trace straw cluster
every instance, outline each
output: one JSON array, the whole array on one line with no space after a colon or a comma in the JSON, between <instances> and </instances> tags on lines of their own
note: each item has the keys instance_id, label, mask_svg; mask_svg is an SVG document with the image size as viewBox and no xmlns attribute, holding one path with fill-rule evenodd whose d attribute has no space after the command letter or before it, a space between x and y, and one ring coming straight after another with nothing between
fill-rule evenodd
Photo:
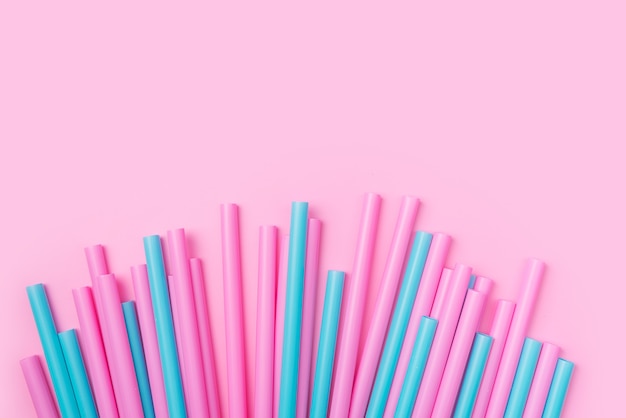
<instances>
[{"instance_id":1,"label":"straw cluster","mask_svg":"<svg viewBox=\"0 0 626 418\"><path fill-rule=\"evenodd\" d=\"M442 233L413 232L420 200L409 196L403 199L368 331L360 335L379 219L381 197L368 193L364 201L353 267L347 282L344 271L328 271L316 359L312 357L320 244L321 221L309 218L307 202L293 202L289 235L279 238L277 227L260 227L256 337L255 375L247 376L245 367L239 220L237 205L221 205L221 228L228 405L220 405L202 264L199 259L189 257L184 229L167 232L169 277L165 269L160 236L144 237L146 264L131 267L135 301L121 302L115 276L109 272L101 245L85 249L92 285L72 291L80 327L79 340L75 329L58 333L42 283L26 288L54 390L54 397L38 355L20 362L38 417L106 417L282 417L491 417L560 417L574 365L561 357L558 346L540 342L526 336L545 268L541 260L528 260L522 274L521 289L517 302L499 300L489 334L476 332L493 283L489 278L473 275L471 267L461 264L446 268L451 238ZM255 378L255 394L246 394L246 379ZM364 341L364 349L357 363L359 342Z\"/></svg>"}]
</instances>

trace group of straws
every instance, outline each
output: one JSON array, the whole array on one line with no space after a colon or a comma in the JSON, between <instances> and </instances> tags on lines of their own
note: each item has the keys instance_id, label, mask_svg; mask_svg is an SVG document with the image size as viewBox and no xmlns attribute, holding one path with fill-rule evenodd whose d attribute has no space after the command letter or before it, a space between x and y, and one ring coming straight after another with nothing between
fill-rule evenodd
<instances>
[{"instance_id":1,"label":"group of straws","mask_svg":"<svg viewBox=\"0 0 626 418\"><path fill-rule=\"evenodd\" d=\"M312 359L321 221L309 218L307 202L293 202L289 234L279 240L276 226L260 227L253 415L257 417L469 417L560 417L574 364L559 357L559 347L525 337L545 267L538 259L526 262L518 302L499 300L489 335L476 332L493 283L489 278L472 276L471 268L458 263L453 269L445 268L451 237L441 233L413 232L420 200L409 196L403 199L375 304L359 365L357 356L382 198L375 194L365 195L354 263L345 292L343 271L328 271L316 361ZM131 268L135 300L121 303L115 276L109 273L101 245L85 249L92 285L72 291L80 326L79 340L75 329L57 333L43 284L28 286L27 291L59 408L50 390L38 356L24 358L21 364L38 417L71 417L219 417L226 409L230 417L249 417L244 348L239 218L237 205L221 205L221 224L228 405L220 407L203 271L199 258L189 258L184 229L167 232L170 276L166 275L160 236L144 237L146 264Z\"/></svg>"}]
</instances>

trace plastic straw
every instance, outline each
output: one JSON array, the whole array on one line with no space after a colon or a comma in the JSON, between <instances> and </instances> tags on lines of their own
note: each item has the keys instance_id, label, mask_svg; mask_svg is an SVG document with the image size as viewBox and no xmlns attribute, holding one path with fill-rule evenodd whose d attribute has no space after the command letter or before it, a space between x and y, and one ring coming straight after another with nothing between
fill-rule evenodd
<instances>
[{"instance_id":1,"label":"plastic straw","mask_svg":"<svg viewBox=\"0 0 626 418\"><path fill-rule=\"evenodd\" d=\"M429 315L431 311L446 259L450 248L451 238L447 235L440 233L436 233L433 237L415 301L413 305L411 315L391 386L384 415L385 418L392 418L395 412L402 387L407 370L422 317Z\"/></svg>"},{"instance_id":2,"label":"plastic straw","mask_svg":"<svg viewBox=\"0 0 626 418\"><path fill-rule=\"evenodd\" d=\"M26 288L31 308L36 324L53 385L57 397L62 417L79 417L79 410L71 384L70 378L61 347L45 290L43 284L35 284Z\"/></svg>"},{"instance_id":3,"label":"plastic straw","mask_svg":"<svg viewBox=\"0 0 626 418\"><path fill-rule=\"evenodd\" d=\"M223 274L224 290L224 313L226 329L227 363L229 416L236 417L247 417L247 401L245 359L242 289L241 263L239 229L239 222L238 207L233 204L221 204L221 227Z\"/></svg>"},{"instance_id":4,"label":"plastic straw","mask_svg":"<svg viewBox=\"0 0 626 418\"><path fill-rule=\"evenodd\" d=\"M45 374L38 356L34 355L25 358L20 361L21 368L36 412L39 418L58 418L59 416L55 401L49 387Z\"/></svg>"},{"instance_id":5,"label":"plastic straw","mask_svg":"<svg viewBox=\"0 0 626 418\"><path fill-rule=\"evenodd\" d=\"M206 418L209 413L205 380L195 303L185 233L183 228L168 231L168 240L172 270L177 289L178 307L180 322L180 336L183 354L182 359L182 367L185 371L183 379L188 415L192 418Z\"/></svg>"},{"instance_id":6,"label":"plastic straw","mask_svg":"<svg viewBox=\"0 0 626 418\"><path fill-rule=\"evenodd\" d=\"M154 313L150 291L147 269L146 265L140 265L131 267L131 274L136 302L135 302L138 320L141 332L144 353L155 413L156 418L168 418L167 400L166 396L158 344L157 334L154 317Z\"/></svg>"},{"instance_id":7,"label":"plastic straw","mask_svg":"<svg viewBox=\"0 0 626 418\"><path fill-rule=\"evenodd\" d=\"M474 284L473 289L483 294L487 297L488 297L490 293L493 286L493 280L490 279L483 276L478 276L475 280Z\"/></svg>"},{"instance_id":8,"label":"plastic straw","mask_svg":"<svg viewBox=\"0 0 626 418\"><path fill-rule=\"evenodd\" d=\"M308 216L308 202L294 202L292 206L286 291L283 341L279 412L279 418L293 418L296 412L299 358L300 352L305 264Z\"/></svg>"},{"instance_id":9,"label":"plastic straw","mask_svg":"<svg viewBox=\"0 0 626 418\"><path fill-rule=\"evenodd\" d=\"M512 383L514 378L517 364L534 307L545 268L544 263L536 259L531 259L525 265L521 291L511 325L489 403L486 418L501 418L504 413Z\"/></svg>"},{"instance_id":10,"label":"plastic straw","mask_svg":"<svg viewBox=\"0 0 626 418\"><path fill-rule=\"evenodd\" d=\"M97 418L98 416L93 396L76 334L76 330L72 329L58 334L63 353L80 414L81 418Z\"/></svg>"},{"instance_id":11,"label":"plastic straw","mask_svg":"<svg viewBox=\"0 0 626 418\"><path fill-rule=\"evenodd\" d=\"M532 382L523 416L526 418L540 417L544 408L547 397L560 352L560 348L554 344L544 343L540 355Z\"/></svg>"},{"instance_id":12,"label":"plastic straw","mask_svg":"<svg viewBox=\"0 0 626 418\"><path fill-rule=\"evenodd\" d=\"M135 305L133 301L122 303L122 308L132 355L134 367L140 393L140 396L145 417L155 417L155 413L146 362L139 327Z\"/></svg>"},{"instance_id":13,"label":"plastic straw","mask_svg":"<svg viewBox=\"0 0 626 418\"><path fill-rule=\"evenodd\" d=\"M493 339L488 335L480 333L476 333L468 363L465 372L456 404L454 412L454 418L470 418L476 401L480 384L486 365Z\"/></svg>"},{"instance_id":14,"label":"plastic straw","mask_svg":"<svg viewBox=\"0 0 626 418\"><path fill-rule=\"evenodd\" d=\"M184 393L186 394L187 380L186 370L183 366L184 362L184 357L182 335L182 325L181 323L179 303L180 299L178 295L178 285L174 279L173 275L167 275L167 283L169 291L172 315L175 338L180 370L181 379Z\"/></svg>"},{"instance_id":15,"label":"plastic straw","mask_svg":"<svg viewBox=\"0 0 626 418\"><path fill-rule=\"evenodd\" d=\"M453 270L449 268L444 268L441 276L439 286L437 290L436 296L434 300L430 315L434 318L437 319L441 317L441 313L444 306L447 301L447 293L450 286L450 282L452 278L452 274Z\"/></svg>"},{"instance_id":16,"label":"plastic straw","mask_svg":"<svg viewBox=\"0 0 626 418\"><path fill-rule=\"evenodd\" d=\"M84 360L89 379L91 383L98 412L102 418L119 418L118 413L102 337L91 287L74 288L72 292L80 327L80 341Z\"/></svg>"},{"instance_id":17,"label":"plastic straw","mask_svg":"<svg viewBox=\"0 0 626 418\"><path fill-rule=\"evenodd\" d=\"M562 411L574 368L574 363L560 358L557 363L546 402L542 417L545 418L557 418L561 416Z\"/></svg>"},{"instance_id":18,"label":"plastic straw","mask_svg":"<svg viewBox=\"0 0 626 418\"><path fill-rule=\"evenodd\" d=\"M273 409L272 416L276 418L278 414L280 394L280 384L282 365L282 355L284 327L286 288L289 245L289 236L285 235L281 238L280 247L279 266L278 273L276 299L276 312L275 335L274 353L273 396Z\"/></svg>"},{"instance_id":19,"label":"plastic straw","mask_svg":"<svg viewBox=\"0 0 626 418\"><path fill-rule=\"evenodd\" d=\"M433 235L419 230L415 236L404 276L395 307L393 316L384 347L367 411L367 415L377 417L383 414L400 353L405 337L406 331L420 283Z\"/></svg>"},{"instance_id":20,"label":"plastic straw","mask_svg":"<svg viewBox=\"0 0 626 418\"><path fill-rule=\"evenodd\" d=\"M340 327L342 331L338 339L336 364L330 409L330 418L343 418L348 415L356 365L358 349L361 336L362 321L369 282L379 218L381 199L379 195L372 193L367 193L364 199L356 248L349 284L344 301L344 312Z\"/></svg>"},{"instance_id":21,"label":"plastic straw","mask_svg":"<svg viewBox=\"0 0 626 418\"><path fill-rule=\"evenodd\" d=\"M213 346L206 293L205 282L201 260L196 258L190 258L190 264L194 295L197 314L200 340L202 352L202 358L206 383L209 412L209 417L221 417L217 377L215 363L215 358Z\"/></svg>"},{"instance_id":22,"label":"plastic straw","mask_svg":"<svg viewBox=\"0 0 626 418\"><path fill-rule=\"evenodd\" d=\"M385 337L391 315L401 273L419 206L420 200L414 197L404 196L402 203L384 272L381 280L370 326L366 339L361 360L354 383L349 416L361 418L365 415Z\"/></svg>"},{"instance_id":23,"label":"plastic straw","mask_svg":"<svg viewBox=\"0 0 626 418\"><path fill-rule=\"evenodd\" d=\"M523 413L533 377L541 349L541 342L530 338L526 338L523 347L517 367L515 376L507 404L504 417L509 418L521 418Z\"/></svg>"},{"instance_id":24,"label":"plastic straw","mask_svg":"<svg viewBox=\"0 0 626 418\"><path fill-rule=\"evenodd\" d=\"M154 314L158 343L168 407L169 415L177 417L186 417L186 411L176 345L169 293L165 273L160 238L157 234L143 238Z\"/></svg>"},{"instance_id":25,"label":"plastic straw","mask_svg":"<svg viewBox=\"0 0 626 418\"><path fill-rule=\"evenodd\" d=\"M274 357L276 280L277 276L276 262L277 258L277 228L273 226L261 226L259 233L258 277L257 298L257 314L256 331L255 378L254 413L255 418L272 418Z\"/></svg>"},{"instance_id":26,"label":"plastic straw","mask_svg":"<svg viewBox=\"0 0 626 418\"><path fill-rule=\"evenodd\" d=\"M395 413L395 417L407 418L411 415L418 392L420 388L423 376L432 347L433 342L438 323L436 319L424 316L420 322L418 333L414 344L405 379L402 388Z\"/></svg>"},{"instance_id":27,"label":"plastic straw","mask_svg":"<svg viewBox=\"0 0 626 418\"><path fill-rule=\"evenodd\" d=\"M338 329L345 275L343 272L330 270L328 273L320 334L311 404L310 417L326 417L327 413L336 344L336 338Z\"/></svg>"}]
</instances>

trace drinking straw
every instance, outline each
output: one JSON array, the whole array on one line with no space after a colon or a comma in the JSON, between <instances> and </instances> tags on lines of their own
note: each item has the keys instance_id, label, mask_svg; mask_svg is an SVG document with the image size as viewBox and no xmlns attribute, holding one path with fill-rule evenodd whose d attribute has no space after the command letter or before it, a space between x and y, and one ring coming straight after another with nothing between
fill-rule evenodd
<instances>
[{"instance_id":1,"label":"drinking straw","mask_svg":"<svg viewBox=\"0 0 626 418\"><path fill-rule=\"evenodd\" d=\"M122 303L122 308L132 355L134 365L135 373L139 388L141 401L145 417L155 417L155 411L151 392L147 367L141 337L135 304L136 303L132 301Z\"/></svg>"},{"instance_id":2,"label":"drinking straw","mask_svg":"<svg viewBox=\"0 0 626 418\"><path fill-rule=\"evenodd\" d=\"M164 267L160 238L157 234L143 238L144 247L155 321L160 356L168 407L169 415L177 417L186 417L186 411L176 345L170 300Z\"/></svg>"},{"instance_id":3,"label":"drinking straw","mask_svg":"<svg viewBox=\"0 0 626 418\"><path fill-rule=\"evenodd\" d=\"M58 334L59 339L75 396L81 417L86 418L98 418L96 407L84 364L75 329L71 329Z\"/></svg>"},{"instance_id":4,"label":"drinking straw","mask_svg":"<svg viewBox=\"0 0 626 418\"><path fill-rule=\"evenodd\" d=\"M523 281L521 291L511 324L498 370L486 414L486 418L499 418L503 416L519 358L527 330L543 276L545 265L541 260L532 259L526 262L523 273Z\"/></svg>"},{"instance_id":5,"label":"drinking straw","mask_svg":"<svg viewBox=\"0 0 626 418\"><path fill-rule=\"evenodd\" d=\"M560 358L557 363L548 394L542 417L545 418L560 418L574 368L574 363L564 359Z\"/></svg>"},{"instance_id":6,"label":"drinking straw","mask_svg":"<svg viewBox=\"0 0 626 418\"><path fill-rule=\"evenodd\" d=\"M103 314L100 299L100 292L97 286L97 278L101 275L107 274L109 273L104 253L104 249L102 245L94 245L84 249L86 257L91 280L92 280L94 301L95 302L96 310L99 320L102 320ZM108 361L109 340L108 342L109 337L105 328L101 326L100 328L104 345L105 351Z\"/></svg>"},{"instance_id":7,"label":"drinking straw","mask_svg":"<svg viewBox=\"0 0 626 418\"><path fill-rule=\"evenodd\" d=\"M221 204L221 228L224 298L224 311L226 330L228 392L229 416L236 417L247 417L247 403L244 337L241 264L238 207L233 204Z\"/></svg>"},{"instance_id":8,"label":"drinking straw","mask_svg":"<svg viewBox=\"0 0 626 418\"><path fill-rule=\"evenodd\" d=\"M131 267L131 273L135 297L135 303L141 335L149 380L155 413L156 418L168 418L168 414L167 401L159 351L157 333L155 324L154 313L150 290L147 268L144 264Z\"/></svg>"},{"instance_id":9,"label":"drinking straw","mask_svg":"<svg viewBox=\"0 0 626 418\"><path fill-rule=\"evenodd\" d=\"M468 290L468 285L471 273L471 268L461 264L457 264L452 273L441 312L439 320L438 329L433 342L432 351L424 372L423 383L416 399L412 417L422 417L431 415L444 371L463 304L464 298Z\"/></svg>"},{"instance_id":10,"label":"drinking straw","mask_svg":"<svg viewBox=\"0 0 626 418\"><path fill-rule=\"evenodd\" d=\"M394 417L407 418L411 415L415 400L420 388L424 371L426 367L428 358L430 354L438 323L436 319L425 316L423 315L419 328L412 352L406 375L398 401Z\"/></svg>"},{"instance_id":11,"label":"drinking straw","mask_svg":"<svg viewBox=\"0 0 626 418\"><path fill-rule=\"evenodd\" d=\"M106 274L95 279L100 293L100 298L103 314L101 321L109 336L111 361L109 362L113 386L117 401L120 417L143 417L143 412L137 379L135 373L133 361L116 280L114 274Z\"/></svg>"},{"instance_id":12,"label":"drinking straw","mask_svg":"<svg viewBox=\"0 0 626 418\"><path fill-rule=\"evenodd\" d=\"M515 308L515 303L507 300L499 300L497 306L489 335L492 337L492 345L478 393L472 415L473 418L484 418L495 379L497 371L499 366Z\"/></svg>"},{"instance_id":13,"label":"drinking straw","mask_svg":"<svg viewBox=\"0 0 626 418\"><path fill-rule=\"evenodd\" d=\"M483 311L486 295L477 290L469 289L467 292L450 351L445 367L437 395L432 416L449 418L454 411L454 404L463 378L463 374L468 360L472 345Z\"/></svg>"},{"instance_id":14,"label":"drinking straw","mask_svg":"<svg viewBox=\"0 0 626 418\"><path fill-rule=\"evenodd\" d=\"M276 418L278 414L280 394L280 384L282 365L283 336L284 330L285 303L286 293L287 270L289 246L289 235L281 236L276 298L276 312L275 335L274 351L273 396L273 403L272 416Z\"/></svg>"},{"instance_id":15,"label":"drinking straw","mask_svg":"<svg viewBox=\"0 0 626 418\"><path fill-rule=\"evenodd\" d=\"M92 291L90 287L86 286L72 290L73 298L80 326L81 342L86 369L92 387L97 409L100 416L104 418L119 418L106 356Z\"/></svg>"},{"instance_id":16,"label":"drinking straw","mask_svg":"<svg viewBox=\"0 0 626 418\"><path fill-rule=\"evenodd\" d=\"M460 391L457 399L453 417L456 418L470 418L476 401L480 384L486 365L493 339L488 335L480 333L476 333L471 352L462 382Z\"/></svg>"},{"instance_id":17,"label":"drinking straw","mask_svg":"<svg viewBox=\"0 0 626 418\"><path fill-rule=\"evenodd\" d=\"M221 417L219 399L218 386L210 324L209 317L205 283L201 260L197 258L190 258L190 264L193 288L198 321L199 334L202 351L202 358L206 383L209 412L210 417Z\"/></svg>"},{"instance_id":18,"label":"drinking straw","mask_svg":"<svg viewBox=\"0 0 626 418\"><path fill-rule=\"evenodd\" d=\"M257 297L257 311L256 334L254 414L256 418L272 418L274 354L276 292L277 230L276 226L261 226L259 232L258 278Z\"/></svg>"},{"instance_id":19,"label":"drinking straw","mask_svg":"<svg viewBox=\"0 0 626 418\"><path fill-rule=\"evenodd\" d=\"M447 293L449 288L453 270L449 268L443 268L439 284L433 304L431 311L431 316L436 319L440 318L442 310L444 306L447 301Z\"/></svg>"},{"instance_id":20,"label":"drinking straw","mask_svg":"<svg viewBox=\"0 0 626 418\"><path fill-rule=\"evenodd\" d=\"M320 334L311 403L310 417L327 417L330 389L336 344L336 338L338 329L345 275L343 272L330 270L328 273Z\"/></svg>"},{"instance_id":21,"label":"drinking straw","mask_svg":"<svg viewBox=\"0 0 626 418\"><path fill-rule=\"evenodd\" d=\"M473 289L479 292L484 294L487 298L488 297L490 293L493 286L493 280L490 279L483 276L477 276L474 284Z\"/></svg>"},{"instance_id":22,"label":"drinking straw","mask_svg":"<svg viewBox=\"0 0 626 418\"><path fill-rule=\"evenodd\" d=\"M355 379L350 408L350 417L361 417L365 415L376 372L391 314L405 257L420 203L419 199L409 196L404 196L401 206L385 268L381 280L370 326L366 339L361 360Z\"/></svg>"},{"instance_id":23,"label":"drinking straw","mask_svg":"<svg viewBox=\"0 0 626 418\"><path fill-rule=\"evenodd\" d=\"M281 377L279 405L278 416L282 418L294 417L296 413L297 392L302 316L306 248L308 215L308 202L293 202L291 212L290 235L286 290Z\"/></svg>"},{"instance_id":24,"label":"drinking straw","mask_svg":"<svg viewBox=\"0 0 626 418\"><path fill-rule=\"evenodd\" d=\"M440 233L433 234L433 236L428 255L414 304L404 340L396 368L384 413L384 418L392 418L395 412L396 408L407 370L422 317L430 315L431 311L446 259L449 251L451 240L450 236Z\"/></svg>"},{"instance_id":25,"label":"drinking straw","mask_svg":"<svg viewBox=\"0 0 626 418\"><path fill-rule=\"evenodd\" d=\"M330 418L343 418L348 415L355 371L367 290L368 289L379 217L381 201L381 197L373 192L365 195L362 208L360 225L355 254L349 284L344 301L344 311L340 327L342 331L338 338L336 363L330 408Z\"/></svg>"},{"instance_id":26,"label":"drinking straw","mask_svg":"<svg viewBox=\"0 0 626 418\"><path fill-rule=\"evenodd\" d=\"M470 276L470 280L468 285L468 289L474 289L475 284L477 277L477 276L473 274Z\"/></svg>"},{"instance_id":27,"label":"drinking straw","mask_svg":"<svg viewBox=\"0 0 626 418\"><path fill-rule=\"evenodd\" d=\"M527 418L540 417L544 408L550 386L558 359L560 348L553 344L544 342L540 355L530 389L523 416Z\"/></svg>"},{"instance_id":28,"label":"drinking straw","mask_svg":"<svg viewBox=\"0 0 626 418\"><path fill-rule=\"evenodd\" d=\"M369 402L367 416L382 416L386 405L388 396L410 317L421 280L433 235L419 230L415 235L409 258L389 329Z\"/></svg>"},{"instance_id":29,"label":"drinking straw","mask_svg":"<svg viewBox=\"0 0 626 418\"><path fill-rule=\"evenodd\" d=\"M171 265L176 287L176 294L180 324L180 336L183 354L181 358L183 373L183 384L186 398L188 415L192 418L198 417L203 418L207 417L209 413L207 395L196 311L185 232L182 228L172 230L167 232Z\"/></svg>"},{"instance_id":30,"label":"drinking straw","mask_svg":"<svg viewBox=\"0 0 626 418\"><path fill-rule=\"evenodd\" d=\"M186 394L187 381L186 370L183 366L184 362L184 358L183 345L181 331L182 325L180 315L178 291L178 286L175 281L173 275L167 275L167 283L169 291L175 339L179 363L183 392Z\"/></svg>"},{"instance_id":31,"label":"drinking straw","mask_svg":"<svg viewBox=\"0 0 626 418\"><path fill-rule=\"evenodd\" d=\"M20 361L21 368L36 412L39 418L58 418L59 416L55 401L50 390L46 377L39 358L36 354L25 358Z\"/></svg>"},{"instance_id":32,"label":"drinking straw","mask_svg":"<svg viewBox=\"0 0 626 418\"><path fill-rule=\"evenodd\" d=\"M523 413L533 377L537 364L541 349L542 343L531 338L526 338L523 347L517 367L515 376L509 396L504 417L509 418L521 418Z\"/></svg>"},{"instance_id":33,"label":"drinking straw","mask_svg":"<svg viewBox=\"0 0 626 418\"><path fill-rule=\"evenodd\" d=\"M52 315L50 307L43 284L35 284L26 288L31 308L37 328L48 367L51 376L52 384L56 394L61 414L64 417L79 417L80 415L76 399L71 384L70 378L61 347Z\"/></svg>"}]
</instances>

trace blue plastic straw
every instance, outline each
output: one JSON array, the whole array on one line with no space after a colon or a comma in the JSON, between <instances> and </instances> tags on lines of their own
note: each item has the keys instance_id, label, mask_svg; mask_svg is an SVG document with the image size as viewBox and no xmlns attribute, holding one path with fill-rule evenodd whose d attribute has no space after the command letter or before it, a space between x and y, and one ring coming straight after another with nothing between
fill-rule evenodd
<instances>
[{"instance_id":1,"label":"blue plastic straw","mask_svg":"<svg viewBox=\"0 0 626 418\"><path fill-rule=\"evenodd\" d=\"M80 414L82 418L97 418L98 416L92 391L89 382L85 366L75 330L71 329L58 334L59 339L75 396Z\"/></svg>"},{"instance_id":2,"label":"blue plastic straw","mask_svg":"<svg viewBox=\"0 0 626 418\"><path fill-rule=\"evenodd\" d=\"M318 348L313 390L312 393L310 417L326 417L327 414L331 381L332 377L336 344L336 340L338 328L345 274L340 271L332 271L331 269L328 273Z\"/></svg>"},{"instance_id":3,"label":"blue plastic straw","mask_svg":"<svg viewBox=\"0 0 626 418\"><path fill-rule=\"evenodd\" d=\"M427 362L438 322L436 319L424 316L421 320L418 332L407 371L398 402L397 408L394 416L400 418L407 418L411 416Z\"/></svg>"},{"instance_id":4,"label":"blue plastic straw","mask_svg":"<svg viewBox=\"0 0 626 418\"><path fill-rule=\"evenodd\" d=\"M290 418L296 416L298 381L298 374L301 332L306 248L308 217L308 202L292 202L288 262L286 291L285 308L280 393L278 418Z\"/></svg>"},{"instance_id":5,"label":"blue plastic straw","mask_svg":"<svg viewBox=\"0 0 626 418\"><path fill-rule=\"evenodd\" d=\"M420 283L426 260L432 239L432 234L419 230L415 235L412 247L395 308L391 324L388 331L383 353L378 368L377 374L367 410L367 417L379 417L383 415L387 402L391 386L404 340L406 331Z\"/></svg>"},{"instance_id":6,"label":"blue plastic straw","mask_svg":"<svg viewBox=\"0 0 626 418\"><path fill-rule=\"evenodd\" d=\"M476 279L476 275L471 274L468 288L471 289L473 289L475 284Z\"/></svg>"},{"instance_id":7,"label":"blue plastic straw","mask_svg":"<svg viewBox=\"0 0 626 418\"><path fill-rule=\"evenodd\" d=\"M480 333L476 333L472 348L458 397L454 413L454 418L470 418L474 408L483 375L493 340L493 337Z\"/></svg>"},{"instance_id":8,"label":"blue plastic straw","mask_svg":"<svg viewBox=\"0 0 626 418\"><path fill-rule=\"evenodd\" d=\"M574 368L574 363L559 357L555 370L547 398L542 417L545 418L557 418L561 416L562 411Z\"/></svg>"},{"instance_id":9,"label":"blue plastic straw","mask_svg":"<svg viewBox=\"0 0 626 418\"><path fill-rule=\"evenodd\" d=\"M60 409L61 415L64 417L79 418L80 414L74 393L72 387L70 378L59 339L43 284L36 284L26 288L29 300L38 331L54 389L56 394Z\"/></svg>"},{"instance_id":10,"label":"blue plastic straw","mask_svg":"<svg viewBox=\"0 0 626 418\"><path fill-rule=\"evenodd\" d=\"M157 234L143 238L151 293L159 348L161 358L168 409L170 416L183 418L187 416L180 371L180 366L177 352L169 293L164 267L160 238Z\"/></svg>"},{"instance_id":11,"label":"blue plastic straw","mask_svg":"<svg viewBox=\"0 0 626 418\"><path fill-rule=\"evenodd\" d=\"M144 413L144 417L150 418L155 417L155 413L149 380L146 361L136 312L135 301L122 302L122 307L132 355L141 400Z\"/></svg>"},{"instance_id":12,"label":"blue plastic straw","mask_svg":"<svg viewBox=\"0 0 626 418\"><path fill-rule=\"evenodd\" d=\"M504 417L509 418L522 417L524 409L540 353L541 349L542 343L531 338L526 338L522 350L506 408Z\"/></svg>"}]
</instances>

